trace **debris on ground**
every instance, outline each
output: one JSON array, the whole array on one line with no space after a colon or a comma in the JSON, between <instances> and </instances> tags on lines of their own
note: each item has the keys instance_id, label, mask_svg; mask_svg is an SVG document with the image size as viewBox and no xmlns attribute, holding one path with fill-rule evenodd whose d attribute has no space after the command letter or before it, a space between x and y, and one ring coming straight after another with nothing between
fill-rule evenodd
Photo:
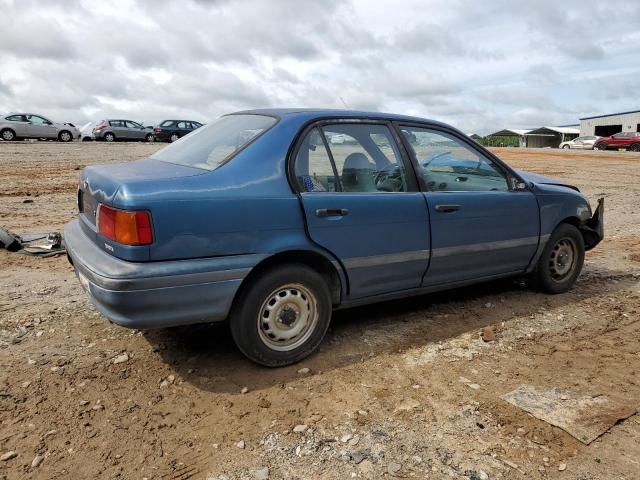
<instances>
[{"instance_id":1,"label":"debris on ground","mask_svg":"<svg viewBox=\"0 0 640 480\"><path fill-rule=\"evenodd\" d=\"M634 415L638 411L634 401L621 401L601 394L590 396L566 392L556 388L552 389L545 389L531 385L523 385L517 389L502 396L502 399L542 420L560 428L587 445L606 432L619 421Z\"/></svg>"}]
</instances>

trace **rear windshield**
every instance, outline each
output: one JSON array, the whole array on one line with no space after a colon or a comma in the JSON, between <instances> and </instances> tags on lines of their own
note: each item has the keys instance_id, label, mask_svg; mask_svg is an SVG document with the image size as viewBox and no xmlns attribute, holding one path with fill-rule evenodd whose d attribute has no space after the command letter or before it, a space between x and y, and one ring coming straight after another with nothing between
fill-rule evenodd
<instances>
[{"instance_id":1,"label":"rear windshield","mask_svg":"<svg viewBox=\"0 0 640 480\"><path fill-rule=\"evenodd\" d=\"M214 170L231 159L234 154L258 136L270 128L277 122L276 118L260 115L241 114L222 117L207 125L194 131L188 135L153 154L151 158L158 160L209 170Z\"/></svg>"}]
</instances>

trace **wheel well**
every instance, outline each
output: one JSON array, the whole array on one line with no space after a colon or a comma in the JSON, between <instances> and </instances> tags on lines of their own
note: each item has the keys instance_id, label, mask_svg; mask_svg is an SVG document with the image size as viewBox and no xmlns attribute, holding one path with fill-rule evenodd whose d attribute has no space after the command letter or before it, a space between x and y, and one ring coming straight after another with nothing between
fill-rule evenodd
<instances>
[{"instance_id":1,"label":"wheel well","mask_svg":"<svg viewBox=\"0 0 640 480\"><path fill-rule=\"evenodd\" d=\"M58 133L58 137L59 139L63 132L64 134L65 132L70 134L71 135L72 135L70 131L66 129L63 129Z\"/></svg>"},{"instance_id":2,"label":"wheel well","mask_svg":"<svg viewBox=\"0 0 640 480\"><path fill-rule=\"evenodd\" d=\"M249 274L243 281L236 298L238 298L240 291L247 287L252 281L266 271L276 266L288 263L295 263L305 265L321 274L329 286L330 292L334 305L340 303L341 295L341 279L336 269L328 259L317 253L309 251L299 250L282 252L271 256L261 262L253 268Z\"/></svg>"},{"instance_id":3,"label":"wheel well","mask_svg":"<svg viewBox=\"0 0 640 480\"><path fill-rule=\"evenodd\" d=\"M9 131L13 132L14 136L16 136L16 132L12 128L6 127L0 130L0 135L3 132L8 130Z\"/></svg>"},{"instance_id":4,"label":"wheel well","mask_svg":"<svg viewBox=\"0 0 640 480\"><path fill-rule=\"evenodd\" d=\"M585 246L587 250L591 248L600 241L594 233L594 232L584 227L584 222L581 222L579 218L573 216L564 219L559 225L564 223L572 225L576 227L582 235Z\"/></svg>"}]
</instances>

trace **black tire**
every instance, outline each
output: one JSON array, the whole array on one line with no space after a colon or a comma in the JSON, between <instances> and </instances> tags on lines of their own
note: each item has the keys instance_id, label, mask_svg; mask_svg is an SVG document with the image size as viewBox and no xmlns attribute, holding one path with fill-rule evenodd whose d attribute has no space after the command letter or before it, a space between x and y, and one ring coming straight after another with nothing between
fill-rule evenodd
<instances>
[{"instance_id":1,"label":"black tire","mask_svg":"<svg viewBox=\"0 0 640 480\"><path fill-rule=\"evenodd\" d=\"M244 287L235 301L230 316L230 329L236 345L246 357L258 364L269 367L280 367L297 362L313 353L319 346L329 326L332 312L332 304L329 289L323 277L315 271L302 264L287 264L275 267L261 274ZM284 338L297 329L299 334L289 340L278 338L278 333ZM304 311L313 312L314 316L309 315L306 323Z\"/></svg>"},{"instance_id":2,"label":"black tire","mask_svg":"<svg viewBox=\"0 0 640 480\"><path fill-rule=\"evenodd\" d=\"M154 135L150 133L145 136L145 141L149 143L155 142L154 141Z\"/></svg>"},{"instance_id":3,"label":"black tire","mask_svg":"<svg viewBox=\"0 0 640 480\"><path fill-rule=\"evenodd\" d=\"M104 135L104 140L107 142L114 142L115 140L115 136L113 133L109 132Z\"/></svg>"},{"instance_id":4,"label":"black tire","mask_svg":"<svg viewBox=\"0 0 640 480\"><path fill-rule=\"evenodd\" d=\"M172 133L169 138L169 142L172 143L178 140L181 137L176 133Z\"/></svg>"},{"instance_id":5,"label":"black tire","mask_svg":"<svg viewBox=\"0 0 640 480\"><path fill-rule=\"evenodd\" d=\"M570 149L570 146L568 145L564 145L563 144L562 149Z\"/></svg>"},{"instance_id":6,"label":"black tire","mask_svg":"<svg viewBox=\"0 0 640 480\"><path fill-rule=\"evenodd\" d=\"M66 130L62 130L58 135L58 140L62 142L69 142L73 140L73 136L72 136L71 132L70 132Z\"/></svg>"},{"instance_id":7,"label":"black tire","mask_svg":"<svg viewBox=\"0 0 640 480\"><path fill-rule=\"evenodd\" d=\"M640 143L638 143L631 145L629 148L630 151L636 152L640 152Z\"/></svg>"},{"instance_id":8,"label":"black tire","mask_svg":"<svg viewBox=\"0 0 640 480\"><path fill-rule=\"evenodd\" d=\"M0 138L5 141L13 141L17 139L15 132L11 129L8 128L3 130L0 133Z\"/></svg>"},{"instance_id":9,"label":"black tire","mask_svg":"<svg viewBox=\"0 0 640 480\"><path fill-rule=\"evenodd\" d=\"M594 147L595 150L607 150L607 144L605 143L598 143L600 144L596 144Z\"/></svg>"},{"instance_id":10,"label":"black tire","mask_svg":"<svg viewBox=\"0 0 640 480\"><path fill-rule=\"evenodd\" d=\"M585 252L584 240L579 230L571 224L562 223L555 230L550 237L531 276L535 287L542 291L553 294L564 293L572 287L583 267Z\"/></svg>"}]
</instances>

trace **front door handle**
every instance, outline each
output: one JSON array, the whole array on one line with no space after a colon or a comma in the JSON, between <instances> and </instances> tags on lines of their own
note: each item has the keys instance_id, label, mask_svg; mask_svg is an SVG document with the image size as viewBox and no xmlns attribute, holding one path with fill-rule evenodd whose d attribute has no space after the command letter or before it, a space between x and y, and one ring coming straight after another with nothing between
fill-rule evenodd
<instances>
[{"instance_id":1,"label":"front door handle","mask_svg":"<svg viewBox=\"0 0 640 480\"><path fill-rule=\"evenodd\" d=\"M349 210L345 208L338 208L336 209L317 209L315 213L316 213L317 216L322 218L331 217L346 216L349 212Z\"/></svg>"},{"instance_id":2,"label":"front door handle","mask_svg":"<svg viewBox=\"0 0 640 480\"><path fill-rule=\"evenodd\" d=\"M435 206L435 210L438 212L445 213L454 212L459 210L461 206L460 205L448 204L440 204Z\"/></svg>"}]
</instances>

